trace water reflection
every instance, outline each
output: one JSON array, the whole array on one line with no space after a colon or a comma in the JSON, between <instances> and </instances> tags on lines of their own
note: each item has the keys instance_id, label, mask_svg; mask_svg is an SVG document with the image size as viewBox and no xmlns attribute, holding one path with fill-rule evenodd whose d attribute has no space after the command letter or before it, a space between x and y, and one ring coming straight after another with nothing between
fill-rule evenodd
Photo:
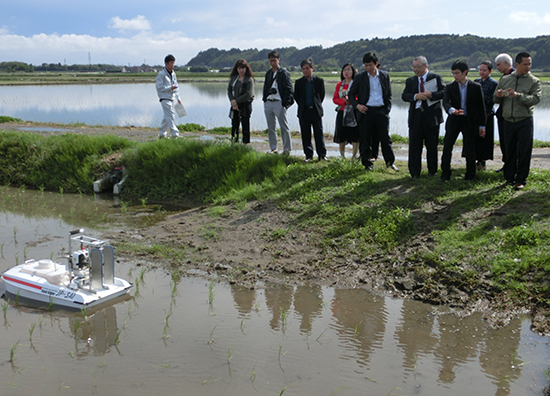
<instances>
[{"instance_id":1,"label":"water reflection","mask_svg":"<svg viewBox=\"0 0 550 396\"><path fill-rule=\"evenodd\" d=\"M172 277L162 270L145 271L123 261L117 269L126 278L140 284L132 299L87 314L27 309L10 303L5 306L4 326L0 328L0 355L6 360L13 345L18 342L13 365L0 364L0 393L14 395L55 394L62 384L82 393L129 395L178 394L184 386L186 393L197 395L236 394L240 395L279 394L287 386L286 394L329 395L339 388L341 394L389 394L397 386L405 394L439 395L443 394L536 395L546 385L542 371L548 368L549 341L530 332L528 319L512 320L509 326L498 330L490 329L480 313L462 318L448 308L430 306L418 302L373 295L361 289L343 290L307 284L295 286L267 284L265 288L253 289L216 282L213 304L208 304L209 282L202 279L181 277L174 293ZM0 219L0 237L4 243L0 263L1 271L12 265L14 256L23 257L25 249L32 254L56 250L65 241L66 230L71 227L47 204L42 214L34 208L28 216L20 207L30 206L13 203L9 204L17 213L3 207ZM75 210L90 210L98 203L89 197L72 197L80 203ZM31 337L28 330L34 323L37 328ZM87 218L81 213L75 213L75 218Z\"/></svg>"},{"instance_id":2,"label":"water reflection","mask_svg":"<svg viewBox=\"0 0 550 396\"><path fill-rule=\"evenodd\" d=\"M153 84L109 84L103 85L19 86L0 86L0 107L2 114L31 121L63 123L84 123L90 125L135 126L158 127L163 116ZM183 123L197 123L209 128L220 126L230 126L229 114L229 105L226 93L227 84L211 82L180 83L182 99L189 115L177 121ZM390 133L407 136L408 105L400 99L405 84L392 83L393 105L391 113ZM542 99L535 111L535 139L546 141L550 141L550 87L543 84ZM327 95L323 104L325 115L323 119L325 132L331 133L334 129L336 114L332 98L336 84L329 81L326 85ZM265 130L266 126L262 100L262 83L257 83L250 126L255 130ZM291 130L299 130L296 105L289 109L289 119Z\"/></svg>"}]
</instances>

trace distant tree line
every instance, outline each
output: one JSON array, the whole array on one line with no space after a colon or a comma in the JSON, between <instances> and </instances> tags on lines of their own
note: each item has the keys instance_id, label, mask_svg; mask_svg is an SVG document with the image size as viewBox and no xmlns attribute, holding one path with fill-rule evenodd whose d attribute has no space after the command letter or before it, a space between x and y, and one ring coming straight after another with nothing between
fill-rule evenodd
<instances>
[{"instance_id":1,"label":"distant tree line","mask_svg":"<svg viewBox=\"0 0 550 396\"><path fill-rule=\"evenodd\" d=\"M6 72L10 73L17 72L33 72L35 68L31 65L21 62L13 61L11 62L0 62L0 72Z\"/></svg>"},{"instance_id":2,"label":"distant tree line","mask_svg":"<svg viewBox=\"0 0 550 396\"><path fill-rule=\"evenodd\" d=\"M362 64L362 57L368 51L375 51L380 59L381 66L386 70L401 71L410 70L413 58L419 55L426 56L432 69L448 69L456 59L466 59L470 65L476 66L483 60L493 60L499 53L506 52L514 57L518 52L527 51L532 55L534 68L538 70L550 71L550 35L531 38L503 39L499 38L488 38L471 35L437 34L439 35L426 35L406 36L395 39L389 38L364 39L342 43L329 48L314 46L299 49L295 47L275 48L281 55L281 65L292 68L297 68L303 58L312 57L318 71L339 70L344 63L351 62L357 66ZM186 64L192 68L223 69L232 67L236 60L243 58L247 60L255 72L269 69L267 55L272 49L241 49L220 50L216 48L211 48L205 51L201 51Z\"/></svg>"}]
</instances>

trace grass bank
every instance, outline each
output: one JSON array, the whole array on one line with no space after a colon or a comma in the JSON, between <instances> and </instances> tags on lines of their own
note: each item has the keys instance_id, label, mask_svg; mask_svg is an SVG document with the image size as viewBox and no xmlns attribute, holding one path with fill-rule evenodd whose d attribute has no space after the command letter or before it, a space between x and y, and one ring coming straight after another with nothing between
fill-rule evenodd
<instances>
[{"instance_id":1,"label":"grass bank","mask_svg":"<svg viewBox=\"0 0 550 396\"><path fill-rule=\"evenodd\" d=\"M331 268L335 259L349 259L370 266L384 275L386 288L426 301L461 306L480 300L491 301L504 307L521 306L547 313L550 305L550 171L533 169L526 190L519 192L504 186L500 175L493 172L480 173L476 182L462 180L463 169L458 169L450 182L442 184L426 175L413 181L404 173L392 173L380 164L373 172L367 172L356 162L336 160L325 164L304 163L298 158L262 154L242 145L193 139L165 140L137 144L114 136L93 137L70 135L43 137L26 133L0 132L0 184L69 191L89 192L93 180L114 165L124 165L128 173L123 199L174 201L191 200L220 209L213 212L223 213L227 210L240 211L251 201L274 203L290 220L287 227L273 232L273 238L292 238L292 229L309 230L315 237L309 242L321 248L322 256L313 269Z\"/></svg>"}]
</instances>

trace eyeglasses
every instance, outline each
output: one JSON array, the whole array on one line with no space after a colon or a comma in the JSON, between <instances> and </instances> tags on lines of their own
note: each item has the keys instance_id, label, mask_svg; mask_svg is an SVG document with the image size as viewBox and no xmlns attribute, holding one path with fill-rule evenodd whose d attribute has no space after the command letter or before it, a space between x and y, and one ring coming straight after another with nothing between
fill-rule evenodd
<instances>
[{"instance_id":1,"label":"eyeglasses","mask_svg":"<svg viewBox=\"0 0 550 396\"><path fill-rule=\"evenodd\" d=\"M412 68L413 70L418 69L420 69L426 66L427 65L423 65L415 66L413 64Z\"/></svg>"}]
</instances>

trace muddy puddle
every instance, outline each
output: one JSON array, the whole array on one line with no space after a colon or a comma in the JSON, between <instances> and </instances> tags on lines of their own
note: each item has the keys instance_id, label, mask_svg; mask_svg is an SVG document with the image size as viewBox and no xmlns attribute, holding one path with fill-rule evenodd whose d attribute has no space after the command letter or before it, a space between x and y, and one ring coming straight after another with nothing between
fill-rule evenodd
<instances>
[{"instance_id":1,"label":"muddy puddle","mask_svg":"<svg viewBox=\"0 0 550 396\"><path fill-rule=\"evenodd\" d=\"M147 271L122 259L115 274L134 283L129 298L108 307L88 313L38 310L3 300L0 321L0 394L5 395L207 395L486 395L540 395L547 384L544 373L550 366L550 341L531 332L529 318L513 320L508 327L496 330L489 328L479 314L462 318L450 309L370 294L363 290L341 290L312 285L290 286L265 284L254 290L196 277L175 279L160 270ZM0 188L0 272L27 258L43 258L55 255L65 248L68 230L81 226L99 237L102 229L123 229L128 225L148 225L165 215L160 208L124 206L109 199Z\"/></svg>"}]
</instances>

